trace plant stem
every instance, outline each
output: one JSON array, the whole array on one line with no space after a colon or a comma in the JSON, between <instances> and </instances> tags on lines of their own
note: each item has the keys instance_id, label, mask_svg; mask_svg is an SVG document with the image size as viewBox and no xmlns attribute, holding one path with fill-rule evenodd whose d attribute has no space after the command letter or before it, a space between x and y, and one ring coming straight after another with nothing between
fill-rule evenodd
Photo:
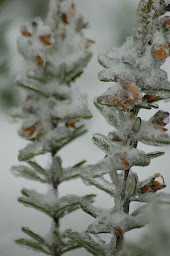
<instances>
[{"instance_id":1,"label":"plant stem","mask_svg":"<svg viewBox=\"0 0 170 256\"><path fill-rule=\"evenodd\" d=\"M125 170L124 175L123 187L122 189L121 198L123 210L123 212L128 214L129 212L129 200L130 199L126 198L126 194L127 182L130 169L126 169L128 170ZM123 237L123 235L121 236L117 236L116 239L116 253L122 250L123 246L124 235Z\"/></svg>"},{"instance_id":2,"label":"plant stem","mask_svg":"<svg viewBox=\"0 0 170 256\"><path fill-rule=\"evenodd\" d=\"M56 193L57 198L58 196L58 187L59 183L60 182L56 181L55 174L53 171L52 175L53 173L52 178L52 185L54 193ZM61 256L60 248L59 247L55 242L55 240L52 246L52 256ZM59 216L57 215L55 215L53 219L55 229L58 231L59 231L60 224L59 221ZM58 150L54 150L51 152L52 158L52 162L54 161L54 157L57 151Z\"/></svg>"}]
</instances>

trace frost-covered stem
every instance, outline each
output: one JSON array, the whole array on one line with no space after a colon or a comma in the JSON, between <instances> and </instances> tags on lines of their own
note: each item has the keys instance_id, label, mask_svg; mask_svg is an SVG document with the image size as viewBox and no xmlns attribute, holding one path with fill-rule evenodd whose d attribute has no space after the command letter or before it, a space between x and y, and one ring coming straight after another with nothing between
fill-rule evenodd
<instances>
[{"instance_id":1,"label":"frost-covered stem","mask_svg":"<svg viewBox=\"0 0 170 256\"><path fill-rule=\"evenodd\" d=\"M129 170L131 169L128 169L124 171L124 179L123 186L122 190L121 197L122 202L124 202L126 194L127 181L129 173Z\"/></svg>"},{"instance_id":2,"label":"frost-covered stem","mask_svg":"<svg viewBox=\"0 0 170 256\"><path fill-rule=\"evenodd\" d=\"M59 179L57 183L56 178L54 175L54 173L53 171L52 178L52 182L53 180L52 184L53 190L56 194L57 198L58 196L58 191ZM53 242L52 255L53 256L59 256L61 255L60 250L60 248L54 243ZM59 231L60 225L59 221L59 217L57 214L56 217L55 215L53 219L54 223L54 226L57 231ZM51 152L52 156L52 164L54 161L54 157L57 152L57 150L55 149ZM58 172L58 174L57 177L59 174Z\"/></svg>"},{"instance_id":3,"label":"frost-covered stem","mask_svg":"<svg viewBox=\"0 0 170 256\"><path fill-rule=\"evenodd\" d=\"M122 250L123 246L123 242L124 238L122 235L121 237L117 237L116 240L115 254L115 255Z\"/></svg>"},{"instance_id":4,"label":"frost-covered stem","mask_svg":"<svg viewBox=\"0 0 170 256\"><path fill-rule=\"evenodd\" d=\"M124 212L128 214L129 212L129 199L127 198L126 197L127 182L130 169L128 169L124 171L124 179L122 191L121 196L121 202L122 202L121 204ZM116 239L116 245L115 249L116 253L117 253L122 250L123 246L124 237L123 235L121 236L117 236Z\"/></svg>"}]
</instances>

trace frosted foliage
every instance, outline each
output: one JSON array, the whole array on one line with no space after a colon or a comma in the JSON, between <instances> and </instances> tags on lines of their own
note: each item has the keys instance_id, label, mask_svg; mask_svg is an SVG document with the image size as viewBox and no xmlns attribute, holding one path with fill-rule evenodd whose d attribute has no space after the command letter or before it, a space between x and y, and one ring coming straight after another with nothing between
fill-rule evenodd
<instances>
[{"instance_id":1,"label":"frosted foliage","mask_svg":"<svg viewBox=\"0 0 170 256\"><path fill-rule=\"evenodd\" d=\"M29 156L18 157L23 160L39 154L52 151L57 151L72 140L86 131L84 124L81 119L91 117L91 113L88 109L86 96L79 93L77 87L72 88L71 83L82 74L91 57L91 53L88 49L95 41L85 38L83 31L86 27L87 23L82 16L77 11L73 1L57 1L51 0L48 17L45 22L38 18L27 24L21 26L21 35L18 40L18 49L23 56L26 62L25 72L18 74L17 81L18 86L23 88L26 91L23 97L23 101L22 110L24 118L19 134L25 138L34 141L35 149L31 155L28 151ZM21 154L25 154L32 146L28 146Z\"/></svg>"},{"instance_id":2,"label":"frosted foliage","mask_svg":"<svg viewBox=\"0 0 170 256\"><path fill-rule=\"evenodd\" d=\"M164 179L160 173L156 173L141 182L135 170L135 166L146 166L150 164L151 160L164 154L164 152L158 151L147 153L137 149L139 142L153 146L166 146L170 144L170 138L167 132L166 126L169 122L169 113L165 111L159 110L158 101L170 98L170 88L167 73L161 67L170 55L170 18L167 12L170 8L170 3L166 1L160 0L153 1L147 0L141 0L137 9L137 23L132 36L128 38L120 48L114 48L99 56L99 63L104 67L98 76L99 80L112 83L112 86L108 88L105 92L95 98L94 103L96 107L104 117L109 124L115 128L106 136L99 134L93 134L93 143L100 148L105 154L104 158L93 165L85 166L82 173L80 174L86 184L95 186L107 193L114 198L114 207L106 210L89 204L82 204L82 209L94 218L94 221L89 225L86 236L79 237L79 241L88 251L94 255L104 255L109 256L116 255L120 256L127 255L152 255L139 250L128 243L124 243L124 234L128 231L146 226L150 221L149 215L152 210L152 202L159 207L161 205L170 204L170 195L158 191L166 187ZM140 109L153 109L157 109L149 120L143 120L140 116ZM130 214L130 203L134 201L142 202L143 204ZM101 233L103 238L105 233L111 234L111 239L109 243L99 239ZM96 251L91 249L92 245L95 247L94 239L97 244ZM100 252L101 246L104 251Z\"/></svg>"},{"instance_id":3,"label":"frosted foliage","mask_svg":"<svg viewBox=\"0 0 170 256\"><path fill-rule=\"evenodd\" d=\"M31 240L25 238L16 240L17 244L31 248L35 251L52 255L60 256L70 251L82 247L79 243L71 238L71 230L60 232L60 219L70 213L75 211L80 208L82 204L90 204L94 198L93 194L80 197L75 195L68 195L63 197L59 197L58 190L59 185L64 181L79 177L83 169L81 167L86 161L79 162L74 167L63 168L61 159L58 155L58 151L75 139L82 135L87 131L83 119L92 117L91 113L88 108L86 95L81 94L75 84L73 87L73 82L82 74L93 54L88 50L94 41L85 37L83 30L87 27L87 23L82 15L77 12L75 5L73 1L57 0L50 0L48 17L45 22L40 18L36 18L29 23L22 25L20 30L21 34L17 41L19 53L23 56L23 66L21 72L17 77L17 85L25 90L22 97L22 106L18 112L13 112L13 117L19 117L23 120L19 131L19 135L31 142L25 148L20 150L18 157L19 161L26 161L30 167L22 165L13 167L12 170L15 175L39 182L48 184L52 189L45 194L33 190L25 189L21 190L22 196L17 199L26 206L32 207L48 215L52 220L52 228L45 239L28 228L23 227L22 230L25 234L31 237ZM50 153L52 160L47 169L32 161L32 158L45 153Z\"/></svg>"},{"instance_id":4,"label":"frosted foliage","mask_svg":"<svg viewBox=\"0 0 170 256\"><path fill-rule=\"evenodd\" d=\"M146 222L146 220L141 218L131 216L122 212L115 212L117 211L113 209L111 210L104 210L100 213L95 222L88 227L88 231L98 234L101 233L113 233L111 234L115 235L115 228L118 227L124 232L128 231L134 228L138 228L143 226Z\"/></svg>"},{"instance_id":5,"label":"frosted foliage","mask_svg":"<svg viewBox=\"0 0 170 256\"><path fill-rule=\"evenodd\" d=\"M60 214L61 217L63 217L70 212L71 212L78 208L82 202L90 201L93 199L94 195L92 195L81 197L74 195L68 195L61 198L58 198L57 193L53 191L50 191L46 194L39 193L34 190L23 189L22 191L23 197L19 197L19 201L26 205L26 206L30 206L44 212L45 213L51 217L55 217L55 215Z\"/></svg>"},{"instance_id":6,"label":"frosted foliage","mask_svg":"<svg viewBox=\"0 0 170 256\"><path fill-rule=\"evenodd\" d=\"M33 62L35 67L40 75L45 77L47 75L54 76L61 81L61 75L65 76L66 73L67 77L63 77L64 81L68 82L75 76L80 73L87 64L90 58L91 58L91 54L88 50L89 46L93 43L93 41L85 38L83 34L82 29L86 26L82 16L78 14L73 3L70 3L70 6L65 7L60 3L54 2L56 3L51 3L51 7L48 18L46 24L39 18L33 20L31 24L26 24L21 28L21 32L23 36L19 38L18 43L19 50L28 61ZM38 64L38 68L36 64Z\"/></svg>"}]
</instances>

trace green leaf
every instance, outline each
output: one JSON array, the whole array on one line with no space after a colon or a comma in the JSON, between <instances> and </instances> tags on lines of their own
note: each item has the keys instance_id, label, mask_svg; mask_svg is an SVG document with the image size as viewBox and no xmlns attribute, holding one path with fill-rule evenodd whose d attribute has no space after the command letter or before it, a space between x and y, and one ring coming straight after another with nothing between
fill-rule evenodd
<instances>
[{"instance_id":1,"label":"green leaf","mask_svg":"<svg viewBox=\"0 0 170 256\"><path fill-rule=\"evenodd\" d=\"M106 136L99 134L94 134L92 138L92 139L94 143L95 144L102 150L107 154L111 155L109 154L113 153L113 145L115 144L111 143L111 142Z\"/></svg>"},{"instance_id":2,"label":"green leaf","mask_svg":"<svg viewBox=\"0 0 170 256\"><path fill-rule=\"evenodd\" d=\"M46 180L41 178L41 177L36 174L32 169L25 166L13 166L11 169L11 170L13 173L13 174L17 176L26 178L31 180L38 181L42 183L46 183Z\"/></svg>"},{"instance_id":3,"label":"green leaf","mask_svg":"<svg viewBox=\"0 0 170 256\"><path fill-rule=\"evenodd\" d=\"M148 157L152 159L156 158L165 154L165 152L161 152L157 151L158 152L152 152L147 154Z\"/></svg>"},{"instance_id":4,"label":"green leaf","mask_svg":"<svg viewBox=\"0 0 170 256\"><path fill-rule=\"evenodd\" d=\"M119 183L118 174L116 170L114 171L109 172L109 175L113 184L117 187L119 186Z\"/></svg>"},{"instance_id":5,"label":"green leaf","mask_svg":"<svg viewBox=\"0 0 170 256\"><path fill-rule=\"evenodd\" d=\"M98 60L99 64L106 68L109 68L109 65L108 60L105 56L105 55L100 54L98 57Z\"/></svg>"},{"instance_id":6,"label":"green leaf","mask_svg":"<svg viewBox=\"0 0 170 256\"><path fill-rule=\"evenodd\" d=\"M93 185L109 194L109 195L114 196L116 192L115 187L115 186L102 177L94 178L88 173L90 172L85 171L81 173L81 175L82 179L89 183L89 184Z\"/></svg>"},{"instance_id":7,"label":"green leaf","mask_svg":"<svg viewBox=\"0 0 170 256\"><path fill-rule=\"evenodd\" d=\"M62 253L64 253L74 250L78 248L81 248L82 247L78 242L73 240L74 239L70 239L70 234L73 232L69 229L67 230L65 230L63 234L62 235L62 236L65 241L63 245L62 246Z\"/></svg>"},{"instance_id":8,"label":"green leaf","mask_svg":"<svg viewBox=\"0 0 170 256\"><path fill-rule=\"evenodd\" d=\"M51 164L50 171L50 180L54 187L57 187L58 186L60 181L60 177L62 176L62 162L61 158L57 155L53 157L52 166Z\"/></svg>"},{"instance_id":9,"label":"green leaf","mask_svg":"<svg viewBox=\"0 0 170 256\"><path fill-rule=\"evenodd\" d=\"M48 95L42 91L32 86L23 84L22 82L18 81L17 83L18 87L20 87L29 91L32 91L38 94L39 95L44 97L47 98L50 96Z\"/></svg>"},{"instance_id":10,"label":"green leaf","mask_svg":"<svg viewBox=\"0 0 170 256\"><path fill-rule=\"evenodd\" d=\"M108 123L118 129L122 126L121 125L120 118L119 118L115 109L115 108L110 107L98 104L97 101L97 99L94 99L94 104L95 106L100 112L104 117Z\"/></svg>"},{"instance_id":11,"label":"green leaf","mask_svg":"<svg viewBox=\"0 0 170 256\"><path fill-rule=\"evenodd\" d=\"M63 248L62 252L63 254L67 252L71 252L70 251L83 247L81 245L75 242L73 242L75 243L71 245L67 245Z\"/></svg>"},{"instance_id":12,"label":"green leaf","mask_svg":"<svg viewBox=\"0 0 170 256\"><path fill-rule=\"evenodd\" d=\"M49 204L47 200L48 195L39 193L33 190L26 189L22 189L21 192L23 196L18 198L18 202L22 203L26 206L32 207L44 213L53 218L54 216L54 206Z\"/></svg>"},{"instance_id":13,"label":"green leaf","mask_svg":"<svg viewBox=\"0 0 170 256\"><path fill-rule=\"evenodd\" d=\"M96 256L102 256L106 255L106 253L101 244L97 243L88 233L82 233L80 234L76 232L72 233L71 232L70 236L72 239L76 241L82 246L89 252Z\"/></svg>"},{"instance_id":14,"label":"green leaf","mask_svg":"<svg viewBox=\"0 0 170 256\"><path fill-rule=\"evenodd\" d=\"M74 62L73 61L71 66L67 65L65 69L65 74L63 78L63 83L69 83L76 78L78 74L79 75L86 66L92 57L92 53L88 51L84 51L81 55L82 56L78 56L78 57Z\"/></svg>"},{"instance_id":15,"label":"green leaf","mask_svg":"<svg viewBox=\"0 0 170 256\"><path fill-rule=\"evenodd\" d=\"M32 160L26 162L29 164L33 169L34 167L34 170L40 174L44 175L45 176L46 176L46 172L45 169L44 169L34 161L30 161Z\"/></svg>"},{"instance_id":16,"label":"green leaf","mask_svg":"<svg viewBox=\"0 0 170 256\"><path fill-rule=\"evenodd\" d=\"M90 194L82 197L75 196L69 195L71 196L65 196L61 198L60 197L61 205L63 204L64 205L55 210L55 214L60 216L60 218L65 216L70 213L80 208L81 204L84 202L93 202L93 200L95 196L94 194Z\"/></svg>"},{"instance_id":17,"label":"green leaf","mask_svg":"<svg viewBox=\"0 0 170 256\"><path fill-rule=\"evenodd\" d=\"M83 165L88 161L84 160L78 163L71 168L74 168L81 167Z\"/></svg>"},{"instance_id":18,"label":"green leaf","mask_svg":"<svg viewBox=\"0 0 170 256\"><path fill-rule=\"evenodd\" d=\"M88 214L95 218L97 218L98 214L98 209L90 204L88 203L82 203L81 206L82 210Z\"/></svg>"},{"instance_id":19,"label":"green leaf","mask_svg":"<svg viewBox=\"0 0 170 256\"><path fill-rule=\"evenodd\" d=\"M158 146L166 146L170 145L170 140L169 136L162 136L161 138L157 137L156 137L152 139L150 137L146 137L146 136L142 138L141 137L140 141L145 144L147 145Z\"/></svg>"},{"instance_id":20,"label":"green leaf","mask_svg":"<svg viewBox=\"0 0 170 256\"><path fill-rule=\"evenodd\" d=\"M68 138L66 142L64 142L62 146L59 148L61 149L65 146L69 144L71 142L83 135L87 132L87 129L82 128L84 127L84 125L80 127L75 130L70 137L71 138Z\"/></svg>"},{"instance_id":21,"label":"green leaf","mask_svg":"<svg viewBox=\"0 0 170 256\"><path fill-rule=\"evenodd\" d=\"M34 232L27 227L22 227L22 231L29 236L41 244L46 245L47 245L44 239L45 238L43 238L39 235Z\"/></svg>"},{"instance_id":22,"label":"green leaf","mask_svg":"<svg viewBox=\"0 0 170 256\"><path fill-rule=\"evenodd\" d=\"M141 118L139 117L138 116L135 122L133 127L133 131L137 133L140 129L141 125Z\"/></svg>"},{"instance_id":23,"label":"green leaf","mask_svg":"<svg viewBox=\"0 0 170 256\"><path fill-rule=\"evenodd\" d=\"M60 182L66 181L72 179L78 178L80 176L81 168L75 167L77 168L69 168L63 169L62 176L60 178Z\"/></svg>"},{"instance_id":24,"label":"green leaf","mask_svg":"<svg viewBox=\"0 0 170 256\"><path fill-rule=\"evenodd\" d=\"M25 148L19 151L19 155L18 158L19 161L26 161L34 157L35 156L42 154L46 153L45 152L45 151L42 144L39 142L36 142L28 144Z\"/></svg>"},{"instance_id":25,"label":"green leaf","mask_svg":"<svg viewBox=\"0 0 170 256\"><path fill-rule=\"evenodd\" d=\"M35 251L44 253L48 255L50 255L50 252L48 250L44 249L45 248L38 243L31 240L25 239L19 239L14 241L16 242L16 243L20 245L28 247L34 250Z\"/></svg>"},{"instance_id":26,"label":"green leaf","mask_svg":"<svg viewBox=\"0 0 170 256\"><path fill-rule=\"evenodd\" d=\"M18 200L18 202L22 203L26 206L29 206L34 208L44 213L53 218L53 215L51 211L46 208L44 208L44 207L32 202L31 201L26 199L27 198L19 197Z\"/></svg>"},{"instance_id":27,"label":"green leaf","mask_svg":"<svg viewBox=\"0 0 170 256\"><path fill-rule=\"evenodd\" d=\"M161 192L157 193L152 193L138 194L131 197L131 201L145 202L148 203L150 202L164 204L170 204L170 194Z\"/></svg>"}]
</instances>

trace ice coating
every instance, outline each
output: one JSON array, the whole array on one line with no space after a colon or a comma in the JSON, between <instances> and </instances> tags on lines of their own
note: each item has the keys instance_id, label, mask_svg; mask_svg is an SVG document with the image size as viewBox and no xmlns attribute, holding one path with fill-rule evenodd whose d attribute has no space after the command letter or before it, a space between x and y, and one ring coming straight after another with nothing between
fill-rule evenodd
<instances>
[{"instance_id":1,"label":"ice coating","mask_svg":"<svg viewBox=\"0 0 170 256\"><path fill-rule=\"evenodd\" d=\"M137 23L132 36L128 38L120 48L114 48L99 56L99 62L104 68L98 75L99 80L111 83L111 87L105 92L95 98L94 103L97 108L107 121L114 129L107 136L100 134L93 134L93 143L100 148L105 154L105 158L93 165L85 167L81 176L88 185L92 185L104 191L114 198L114 207L110 209L102 209L88 204L82 205L82 209L94 218L94 220L87 229L88 233L83 235L80 239L80 241L86 249L94 255L99 255L101 246L104 251L102 255L112 256L113 255L137 255L132 251L124 243L124 233L132 229L143 227L151 221L148 216L148 212L152 207L152 203L157 204L169 204L169 194L158 192L167 186L161 173L157 173L143 181L140 181L135 170L135 166L146 166L150 164L150 160L160 156L165 153L158 151L146 153L137 149L138 141L148 145L161 147L170 145L170 138L166 126L169 121L169 113L165 111L159 110L159 101L170 98L170 88L167 73L161 69L162 65L170 55L170 18L168 15L169 5L169 1L158 0L154 1L146 0L141 0L137 10ZM97 240L98 254L94 251L89 249L85 243L92 246L92 234L99 237L100 232L103 234L108 233L112 235L110 243ZM153 109L157 109L154 115L148 120L143 120L140 116L140 109ZM136 211L129 213L130 203L134 201L143 202L147 204L138 207ZM104 176L109 174L109 180ZM75 233L75 239L79 240Z\"/></svg>"}]
</instances>

